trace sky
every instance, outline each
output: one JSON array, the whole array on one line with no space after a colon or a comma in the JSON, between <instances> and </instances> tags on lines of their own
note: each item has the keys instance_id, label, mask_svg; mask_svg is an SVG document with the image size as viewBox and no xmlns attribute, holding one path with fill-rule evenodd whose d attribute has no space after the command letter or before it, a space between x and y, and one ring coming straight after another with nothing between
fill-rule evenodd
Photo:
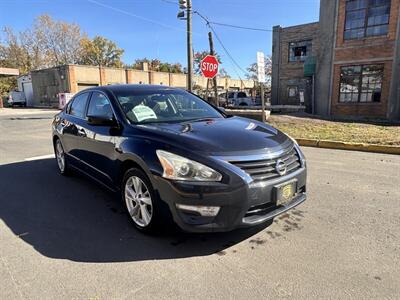
<instances>
[{"instance_id":1,"label":"sky","mask_svg":"<svg viewBox=\"0 0 400 300\"><path fill-rule=\"evenodd\" d=\"M186 21L178 20L176 16L179 10L177 0L0 0L0 27L8 26L13 28L17 31L30 27L37 16L46 13L56 19L79 24L82 30L92 37L96 35L101 35L116 42L119 47L125 50L123 61L128 64L133 63L135 59L146 57L151 59L156 58L171 63L178 62L186 67ZM192 0L193 8L209 19L210 21L272 30L272 26L279 25L283 27L318 21L319 9L319 0ZM256 51L262 51L267 55L272 53L272 32L252 31L212 25L225 47L236 62L238 66L233 63L214 36L215 49L222 59L222 66L233 78L244 77L244 71L252 63L256 62ZM209 29L200 17L193 15L193 43L194 51L209 50L208 39L208 33Z\"/></svg>"}]
</instances>

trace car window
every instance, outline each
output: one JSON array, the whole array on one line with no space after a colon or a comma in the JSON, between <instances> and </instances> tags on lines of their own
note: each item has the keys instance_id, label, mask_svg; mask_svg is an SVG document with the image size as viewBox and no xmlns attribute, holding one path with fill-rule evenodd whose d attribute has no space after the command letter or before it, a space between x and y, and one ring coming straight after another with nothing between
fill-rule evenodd
<instances>
[{"instance_id":1,"label":"car window","mask_svg":"<svg viewBox=\"0 0 400 300\"><path fill-rule=\"evenodd\" d=\"M108 99L104 94L97 92L93 92L89 103L87 115L89 117L104 117L110 119L113 117L113 112L110 103Z\"/></svg>"},{"instance_id":2,"label":"car window","mask_svg":"<svg viewBox=\"0 0 400 300\"><path fill-rule=\"evenodd\" d=\"M247 97L246 93L242 92L238 92L238 96L236 97L241 98L246 98Z\"/></svg>"},{"instance_id":3,"label":"car window","mask_svg":"<svg viewBox=\"0 0 400 300\"><path fill-rule=\"evenodd\" d=\"M231 98L229 99L234 98L234 94L235 93L231 92L229 93L228 94L228 98Z\"/></svg>"},{"instance_id":4,"label":"car window","mask_svg":"<svg viewBox=\"0 0 400 300\"><path fill-rule=\"evenodd\" d=\"M203 100L194 95L181 90L172 89L136 90L131 90L114 92L126 116L131 122L138 123L145 123L180 122L197 119L212 118L220 118L224 117L218 111Z\"/></svg>"},{"instance_id":5,"label":"car window","mask_svg":"<svg viewBox=\"0 0 400 300\"><path fill-rule=\"evenodd\" d=\"M75 97L72 102L69 114L80 118L84 118L87 100L89 93L84 93Z\"/></svg>"}]
</instances>

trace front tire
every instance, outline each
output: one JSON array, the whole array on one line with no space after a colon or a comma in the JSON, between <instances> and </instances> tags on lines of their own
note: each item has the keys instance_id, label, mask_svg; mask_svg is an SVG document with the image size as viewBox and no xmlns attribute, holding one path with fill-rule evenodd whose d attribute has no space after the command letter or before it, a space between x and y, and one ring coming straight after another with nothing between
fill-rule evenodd
<instances>
[{"instance_id":1,"label":"front tire","mask_svg":"<svg viewBox=\"0 0 400 300\"><path fill-rule=\"evenodd\" d=\"M70 174L70 169L67 161L66 158L63 146L62 145L61 140L58 138L57 138L54 144L55 157L57 162L57 165L59 169L60 174L65 176Z\"/></svg>"},{"instance_id":2,"label":"front tire","mask_svg":"<svg viewBox=\"0 0 400 300\"><path fill-rule=\"evenodd\" d=\"M126 172L122 182L122 198L124 205L125 203L126 210L132 222L139 231L147 233L155 233L160 226L162 217L161 214L160 201L158 200L150 181L146 175L142 170L133 167Z\"/></svg>"}]
</instances>

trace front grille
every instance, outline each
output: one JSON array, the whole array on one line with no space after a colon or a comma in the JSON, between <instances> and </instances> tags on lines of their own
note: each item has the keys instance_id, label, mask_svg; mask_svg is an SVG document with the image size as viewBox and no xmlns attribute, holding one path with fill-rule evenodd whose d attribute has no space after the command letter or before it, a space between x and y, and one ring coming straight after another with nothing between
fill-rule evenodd
<instances>
[{"instance_id":1,"label":"front grille","mask_svg":"<svg viewBox=\"0 0 400 300\"><path fill-rule=\"evenodd\" d=\"M294 147L292 149L286 152L282 155L276 158L272 159L268 159L248 161L230 161L230 163L238 167L244 171L251 176L253 180L257 182L262 181L273 179L281 176L276 169L276 161L280 160L284 161L286 165L286 171L285 175L291 173L295 171L301 167L300 159L298 154Z\"/></svg>"}]
</instances>

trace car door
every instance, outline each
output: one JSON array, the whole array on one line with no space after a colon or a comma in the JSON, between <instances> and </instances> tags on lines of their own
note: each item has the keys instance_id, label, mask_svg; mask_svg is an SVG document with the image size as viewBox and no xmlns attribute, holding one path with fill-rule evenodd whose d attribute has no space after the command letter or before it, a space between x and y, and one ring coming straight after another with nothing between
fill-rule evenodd
<instances>
[{"instance_id":1,"label":"car door","mask_svg":"<svg viewBox=\"0 0 400 300\"><path fill-rule=\"evenodd\" d=\"M62 141L64 149L71 159L72 158L73 163L79 167L83 167L79 164L82 154L80 144L85 135L85 131L84 126L86 122L85 119L85 115L87 103L90 94L91 93L88 92L79 94L72 99L65 112L61 124L63 128L62 133Z\"/></svg>"},{"instance_id":2,"label":"car door","mask_svg":"<svg viewBox=\"0 0 400 300\"><path fill-rule=\"evenodd\" d=\"M91 117L102 117L108 119L115 118L110 101L104 93L97 91L93 91L89 100L86 116L85 135L80 146L82 153L82 159L89 168L90 174L94 176L106 184L112 184L112 179L114 175L117 153L115 149L116 138L115 133L115 129L108 125L93 125L87 122Z\"/></svg>"}]
</instances>

